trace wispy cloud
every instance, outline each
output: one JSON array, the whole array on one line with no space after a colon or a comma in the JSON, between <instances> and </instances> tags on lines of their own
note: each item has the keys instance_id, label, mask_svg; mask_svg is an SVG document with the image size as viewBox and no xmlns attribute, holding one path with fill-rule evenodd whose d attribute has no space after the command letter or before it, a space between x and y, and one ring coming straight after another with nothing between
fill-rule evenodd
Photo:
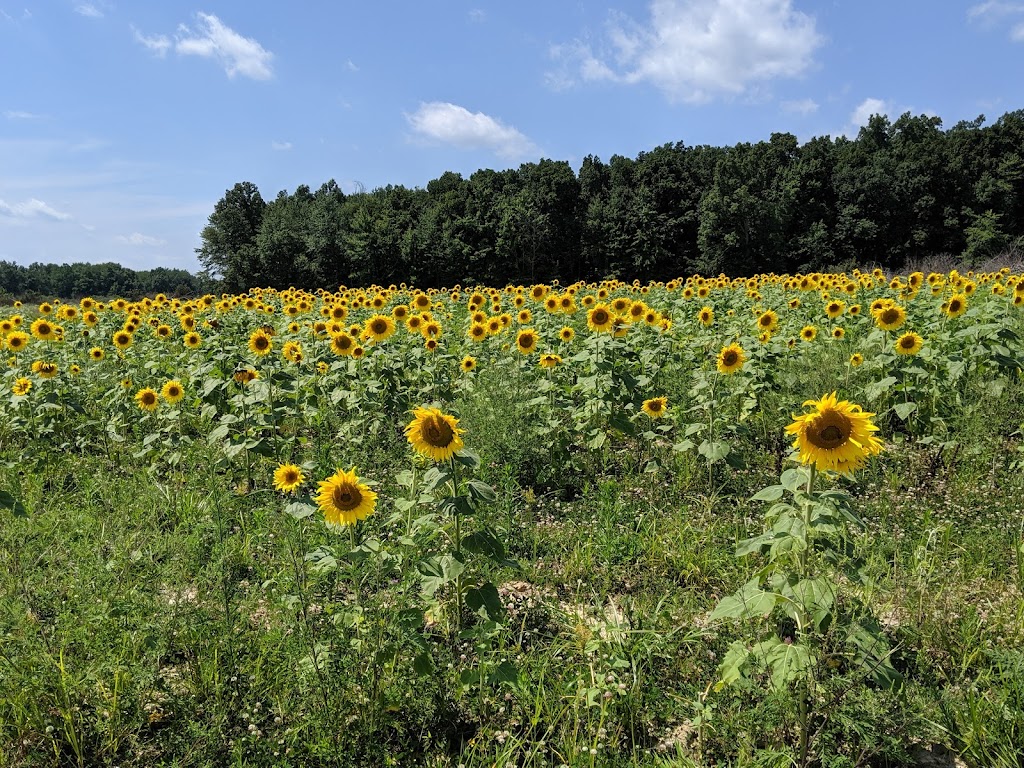
<instances>
[{"instance_id":1,"label":"wispy cloud","mask_svg":"<svg viewBox=\"0 0 1024 768\"><path fill-rule=\"evenodd\" d=\"M164 35L159 35L149 36L145 35L132 24L131 28L135 40L159 57L164 57L172 44L170 39Z\"/></svg>"},{"instance_id":2,"label":"wispy cloud","mask_svg":"<svg viewBox=\"0 0 1024 768\"><path fill-rule=\"evenodd\" d=\"M483 149L491 151L506 159L519 159L538 154L539 150L531 140L517 129L481 112L473 113L463 107L447 102L430 102L421 104L417 111L405 117L419 138L451 145L461 149Z\"/></svg>"},{"instance_id":3,"label":"wispy cloud","mask_svg":"<svg viewBox=\"0 0 1024 768\"><path fill-rule=\"evenodd\" d=\"M989 0L970 7L967 12L968 19L972 21L979 21L990 26L1000 25L1004 26L1010 25L1009 38L1015 42L1024 42L1024 3L1018 2L1007 2L1000 0ZM1016 23L1012 23L1014 19L1018 19Z\"/></svg>"},{"instance_id":4,"label":"wispy cloud","mask_svg":"<svg viewBox=\"0 0 1024 768\"><path fill-rule=\"evenodd\" d=\"M42 115L20 110L10 110L4 112L4 118L11 120L28 120L39 119L43 117Z\"/></svg>"},{"instance_id":5,"label":"wispy cloud","mask_svg":"<svg viewBox=\"0 0 1024 768\"><path fill-rule=\"evenodd\" d=\"M671 101L706 102L720 95L739 95L761 82L799 76L811 67L813 54L824 43L813 18L794 9L792 0L651 0L648 19L642 23L622 14L612 15L605 37L595 44L579 41L554 47L550 53L560 67L546 77L550 86L563 88L581 81L608 81L630 84L648 83L660 89Z\"/></svg>"},{"instance_id":6,"label":"wispy cloud","mask_svg":"<svg viewBox=\"0 0 1024 768\"><path fill-rule=\"evenodd\" d=\"M136 40L162 58L172 48L180 55L190 55L217 60L231 79L238 75L257 80L266 80L273 76L272 63L273 55L254 39L245 37L224 24L217 16L200 12L196 14L197 23L193 27L183 24L179 26L173 42L167 35L147 36L133 26L132 30Z\"/></svg>"},{"instance_id":7,"label":"wispy cloud","mask_svg":"<svg viewBox=\"0 0 1024 768\"><path fill-rule=\"evenodd\" d=\"M274 141L270 144L272 149L278 151L286 151L292 149L293 145L292 143L287 141L283 142Z\"/></svg>"},{"instance_id":8,"label":"wispy cloud","mask_svg":"<svg viewBox=\"0 0 1024 768\"><path fill-rule=\"evenodd\" d=\"M486 20L486 13L483 9L477 8L473 8L468 12L469 18L472 22L481 23Z\"/></svg>"},{"instance_id":9,"label":"wispy cloud","mask_svg":"<svg viewBox=\"0 0 1024 768\"><path fill-rule=\"evenodd\" d=\"M254 39L244 37L222 23L219 18L211 14L197 13L198 22L196 30L183 25L178 29L183 35L176 41L175 50L181 55L194 55L218 60L230 78L240 75L258 80L264 80L272 77L271 61L274 55L265 49Z\"/></svg>"},{"instance_id":10,"label":"wispy cloud","mask_svg":"<svg viewBox=\"0 0 1024 768\"><path fill-rule=\"evenodd\" d=\"M351 72L357 72L361 69L349 58L346 62L346 69Z\"/></svg>"},{"instance_id":11,"label":"wispy cloud","mask_svg":"<svg viewBox=\"0 0 1024 768\"><path fill-rule=\"evenodd\" d=\"M72 219L71 215L57 210L43 201L33 198L19 203L10 204L0 198L0 215L6 216L17 219L23 219L44 218L56 221L64 221Z\"/></svg>"},{"instance_id":12,"label":"wispy cloud","mask_svg":"<svg viewBox=\"0 0 1024 768\"><path fill-rule=\"evenodd\" d=\"M818 103L810 98L806 98L798 100L791 100L783 101L779 104L784 111L804 115L815 113L819 107Z\"/></svg>"},{"instance_id":13,"label":"wispy cloud","mask_svg":"<svg viewBox=\"0 0 1024 768\"><path fill-rule=\"evenodd\" d=\"M81 3L75 6L75 12L83 16L93 18L101 18L105 15L96 6L90 3Z\"/></svg>"},{"instance_id":14,"label":"wispy cloud","mask_svg":"<svg viewBox=\"0 0 1024 768\"><path fill-rule=\"evenodd\" d=\"M120 243L132 246L137 246L156 247L166 245L167 241L163 239L147 235L138 232L134 232L128 235L120 235L116 236L115 240Z\"/></svg>"}]
</instances>

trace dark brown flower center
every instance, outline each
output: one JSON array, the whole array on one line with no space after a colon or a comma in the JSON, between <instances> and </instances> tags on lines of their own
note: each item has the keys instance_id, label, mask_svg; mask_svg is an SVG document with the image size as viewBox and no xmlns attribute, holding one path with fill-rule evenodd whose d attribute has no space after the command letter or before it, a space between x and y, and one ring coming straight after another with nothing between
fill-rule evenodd
<instances>
[{"instance_id":1,"label":"dark brown flower center","mask_svg":"<svg viewBox=\"0 0 1024 768\"><path fill-rule=\"evenodd\" d=\"M436 416L431 416L424 423L422 430L424 441L433 447L442 448L449 446L453 440L454 434L450 425L443 418Z\"/></svg>"},{"instance_id":2,"label":"dark brown flower center","mask_svg":"<svg viewBox=\"0 0 1024 768\"><path fill-rule=\"evenodd\" d=\"M342 511L349 511L358 507L362 500L362 496L358 488L350 483L347 482L336 485L332 492L332 501L335 507Z\"/></svg>"}]
</instances>

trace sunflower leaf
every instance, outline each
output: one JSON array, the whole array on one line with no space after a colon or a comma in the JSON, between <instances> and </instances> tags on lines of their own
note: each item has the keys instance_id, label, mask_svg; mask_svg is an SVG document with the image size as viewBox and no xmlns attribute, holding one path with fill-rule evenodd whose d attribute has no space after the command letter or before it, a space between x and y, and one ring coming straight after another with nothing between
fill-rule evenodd
<instances>
[{"instance_id":1,"label":"sunflower leaf","mask_svg":"<svg viewBox=\"0 0 1024 768\"><path fill-rule=\"evenodd\" d=\"M764 488L753 496L751 498L752 501L764 501L769 502L776 501L783 496L785 489L782 485L773 485Z\"/></svg>"},{"instance_id":2,"label":"sunflower leaf","mask_svg":"<svg viewBox=\"0 0 1024 768\"><path fill-rule=\"evenodd\" d=\"M0 489L0 507L8 509L17 517L27 517L28 514L20 500L16 499L13 495L6 491Z\"/></svg>"}]
</instances>

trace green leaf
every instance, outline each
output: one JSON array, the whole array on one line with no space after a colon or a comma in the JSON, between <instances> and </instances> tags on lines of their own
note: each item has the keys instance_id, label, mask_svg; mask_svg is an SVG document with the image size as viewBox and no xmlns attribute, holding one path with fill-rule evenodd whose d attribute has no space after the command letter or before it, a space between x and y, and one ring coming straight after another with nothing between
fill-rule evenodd
<instances>
[{"instance_id":1,"label":"green leaf","mask_svg":"<svg viewBox=\"0 0 1024 768\"><path fill-rule=\"evenodd\" d=\"M778 599L776 594L762 590L757 579L752 579L733 595L722 599L711 614L710 620L714 621L725 618L734 618L741 619L756 616L767 616L773 609Z\"/></svg>"},{"instance_id":2,"label":"green leaf","mask_svg":"<svg viewBox=\"0 0 1024 768\"><path fill-rule=\"evenodd\" d=\"M698 452L707 458L709 462L715 462L726 458L729 454L731 450L730 446L723 441L717 440L716 441L704 440L698 448Z\"/></svg>"},{"instance_id":3,"label":"green leaf","mask_svg":"<svg viewBox=\"0 0 1024 768\"><path fill-rule=\"evenodd\" d=\"M481 463L480 457L473 451L464 448L454 455L454 459L460 464L473 470L478 469Z\"/></svg>"},{"instance_id":4,"label":"green leaf","mask_svg":"<svg viewBox=\"0 0 1024 768\"><path fill-rule=\"evenodd\" d=\"M785 642L777 637L772 637L755 645L753 651L753 655L762 657L768 667L772 686L779 690L789 683L802 677L810 667L813 659L810 649L804 644L796 642Z\"/></svg>"},{"instance_id":5,"label":"green leaf","mask_svg":"<svg viewBox=\"0 0 1024 768\"><path fill-rule=\"evenodd\" d=\"M909 416L917 410L917 404L913 402L904 402L898 404L893 407L893 411L899 416L901 420L906 421Z\"/></svg>"},{"instance_id":6,"label":"green leaf","mask_svg":"<svg viewBox=\"0 0 1024 768\"><path fill-rule=\"evenodd\" d=\"M317 507L306 502L295 502L290 504L284 509L285 513L298 520L304 519L312 515L317 511Z\"/></svg>"},{"instance_id":7,"label":"green leaf","mask_svg":"<svg viewBox=\"0 0 1024 768\"><path fill-rule=\"evenodd\" d=\"M734 685L747 679L749 672L749 661L750 651L742 641L734 641L730 646L718 669L719 681L718 687Z\"/></svg>"},{"instance_id":8,"label":"green leaf","mask_svg":"<svg viewBox=\"0 0 1024 768\"><path fill-rule=\"evenodd\" d=\"M506 550L502 541L492 531L481 529L463 537L462 546L464 550L487 557L499 564L515 567L519 565L516 561L507 559Z\"/></svg>"},{"instance_id":9,"label":"green leaf","mask_svg":"<svg viewBox=\"0 0 1024 768\"><path fill-rule=\"evenodd\" d=\"M762 501L771 502L776 501L784 495L785 488L781 485L774 485L764 488L753 496L751 498L752 501Z\"/></svg>"},{"instance_id":10,"label":"green leaf","mask_svg":"<svg viewBox=\"0 0 1024 768\"><path fill-rule=\"evenodd\" d=\"M416 655L413 660L413 670L418 676L422 677L433 676L435 669L432 658L428 652L424 651Z\"/></svg>"},{"instance_id":11,"label":"green leaf","mask_svg":"<svg viewBox=\"0 0 1024 768\"><path fill-rule=\"evenodd\" d=\"M489 582L480 586L466 591L466 605L474 612L482 611L491 621L500 622L505 618L505 613L500 596L494 584Z\"/></svg>"},{"instance_id":12,"label":"green leaf","mask_svg":"<svg viewBox=\"0 0 1024 768\"><path fill-rule=\"evenodd\" d=\"M497 498L496 493L493 487L481 481L475 480L470 480L467 484L467 489L473 500L487 503L491 503L495 502Z\"/></svg>"},{"instance_id":13,"label":"green leaf","mask_svg":"<svg viewBox=\"0 0 1024 768\"><path fill-rule=\"evenodd\" d=\"M29 516L21 501L5 490L0 490L0 507L8 509L17 517L26 517Z\"/></svg>"},{"instance_id":14,"label":"green leaf","mask_svg":"<svg viewBox=\"0 0 1024 768\"><path fill-rule=\"evenodd\" d=\"M431 597L442 587L454 581L464 570L464 564L453 555L434 557L422 562L417 566L420 576L421 590L425 596Z\"/></svg>"}]
</instances>

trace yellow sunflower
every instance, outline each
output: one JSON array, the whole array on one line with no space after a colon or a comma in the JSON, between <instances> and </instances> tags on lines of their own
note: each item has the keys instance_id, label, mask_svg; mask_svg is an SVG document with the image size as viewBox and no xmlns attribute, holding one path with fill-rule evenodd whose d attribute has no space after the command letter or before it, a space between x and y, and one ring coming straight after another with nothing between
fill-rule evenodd
<instances>
[{"instance_id":1,"label":"yellow sunflower","mask_svg":"<svg viewBox=\"0 0 1024 768\"><path fill-rule=\"evenodd\" d=\"M538 340L538 335L536 331L530 328L526 328L519 331L516 338L516 345L519 351L524 355L528 355L536 351Z\"/></svg>"},{"instance_id":2,"label":"yellow sunflower","mask_svg":"<svg viewBox=\"0 0 1024 768\"><path fill-rule=\"evenodd\" d=\"M6 338L6 344L9 349L15 352L21 351L27 347L29 340L29 336L23 332L19 331L11 331Z\"/></svg>"},{"instance_id":3,"label":"yellow sunflower","mask_svg":"<svg viewBox=\"0 0 1024 768\"><path fill-rule=\"evenodd\" d=\"M358 520L364 519L374 512L377 498L377 494L361 482L354 468L346 472L340 469L326 480L319 482L319 492L316 498L317 504L328 524L338 526L355 525Z\"/></svg>"},{"instance_id":4,"label":"yellow sunflower","mask_svg":"<svg viewBox=\"0 0 1024 768\"><path fill-rule=\"evenodd\" d=\"M897 304L892 304L879 309L875 314L875 320L876 324L880 329L888 331L897 329L903 325L906 320L906 310Z\"/></svg>"},{"instance_id":5,"label":"yellow sunflower","mask_svg":"<svg viewBox=\"0 0 1024 768\"><path fill-rule=\"evenodd\" d=\"M881 452L883 443L871 434L879 429L871 420L873 413L864 412L858 405L845 401L838 401L835 391L818 401L808 400L803 405L814 407L814 412L793 416L794 421L786 427L786 432L795 438L793 448L799 451L800 462L816 467L819 471L830 470L845 474L851 473L863 465L867 457Z\"/></svg>"},{"instance_id":6,"label":"yellow sunflower","mask_svg":"<svg viewBox=\"0 0 1024 768\"><path fill-rule=\"evenodd\" d=\"M252 369L242 369L237 371L232 375L235 382L241 385L245 385L259 378L259 372Z\"/></svg>"},{"instance_id":7,"label":"yellow sunflower","mask_svg":"<svg viewBox=\"0 0 1024 768\"><path fill-rule=\"evenodd\" d=\"M864 361L864 357L862 353L854 353L850 358L850 365L853 367L857 367L861 365Z\"/></svg>"},{"instance_id":8,"label":"yellow sunflower","mask_svg":"<svg viewBox=\"0 0 1024 768\"><path fill-rule=\"evenodd\" d=\"M335 354L341 356L350 356L356 345L355 341L351 336L346 333L342 332L331 337L331 351Z\"/></svg>"},{"instance_id":9,"label":"yellow sunflower","mask_svg":"<svg viewBox=\"0 0 1024 768\"><path fill-rule=\"evenodd\" d=\"M405 432L409 442L417 452L439 462L449 459L465 446L461 436L463 431L459 428L457 419L435 408L421 407L414 410L414 420L407 425Z\"/></svg>"},{"instance_id":10,"label":"yellow sunflower","mask_svg":"<svg viewBox=\"0 0 1024 768\"><path fill-rule=\"evenodd\" d=\"M738 344L730 344L722 349L718 355L717 364L717 369L720 373L730 375L740 370L743 366L746 359L744 350Z\"/></svg>"},{"instance_id":11,"label":"yellow sunflower","mask_svg":"<svg viewBox=\"0 0 1024 768\"><path fill-rule=\"evenodd\" d=\"M390 317L383 315L375 315L366 321L362 335L363 338L370 339L376 342L383 342L395 333L396 327L394 320Z\"/></svg>"},{"instance_id":12,"label":"yellow sunflower","mask_svg":"<svg viewBox=\"0 0 1024 768\"><path fill-rule=\"evenodd\" d=\"M260 328L253 332L250 337L248 343L248 347L256 356L263 356L268 354L272 349L273 341L269 334L264 329Z\"/></svg>"},{"instance_id":13,"label":"yellow sunflower","mask_svg":"<svg viewBox=\"0 0 1024 768\"><path fill-rule=\"evenodd\" d=\"M176 380L169 380L161 387L161 395L166 401L173 404L178 402L184 397L184 388L180 381Z\"/></svg>"},{"instance_id":14,"label":"yellow sunflower","mask_svg":"<svg viewBox=\"0 0 1024 768\"><path fill-rule=\"evenodd\" d=\"M467 333L467 334L471 340L479 342L487 338L488 334L488 329L483 323L472 323Z\"/></svg>"},{"instance_id":15,"label":"yellow sunflower","mask_svg":"<svg viewBox=\"0 0 1024 768\"><path fill-rule=\"evenodd\" d=\"M812 325L807 325L801 330L800 335L801 339L806 342L811 342L817 337L817 328Z\"/></svg>"},{"instance_id":16,"label":"yellow sunflower","mask_svg":"<svg viewBox=\"0 0 1024 768\"><path fill-rule=\"evenodd\" d=\"M477 362L475 358L467 354L462 360L460 364L461 369L465 372L469 372L473 370L477 367Z\"/></svg>"},{"instance_id":17,"label":"yellow sunflower","mask_svg":"<svg viewBox=\"0 0 1024 768\"><path fill-rule=\"evenodd\" d=\"M544 368L553 368L562 363L562 359L560 355L549 353L545 353L540 356L539 365Z\"/></svg>"},{"instance_id":18,"label":"yellow sunflower","mask_svg":"<svg viewBox=\"0 0 1024 768\"><path fill-rule=\"evenodd\" d=\"M561 341L566 343L570 342L574 339L575 331L572 327L566 326L559 331L559 337Z\"/></svg>"},{"instance_id":19,"label":"yellow sunflower","mask_svg":"<svg viewBox=\"0 0 1024 768\"><path fill-rule=\"evenodd\" d=\"M156 391L150 388L143 388L136 393L134 397L139 408L143 410L152 412L156 410L158 406L158 396Z\"/></svg>"},{"instance_id":20,"label":"yellow sunflower","mask_svg":"<svg viewBox=\"0 0 1024 768\"><path fill-rule=\"evenodd\" d=\"M667 398L663 396L643 401L642 410L646 415L652 419L660 418L665 415L667 407Z\"/></svg>"},{"instance_id":21,"label":"yellow sunflower","mask_svg":"<svg viewBox=\"0 0 1024 768\"><path fill-rule=\"evenodd\" d=\"M895 342L895 352L900 355L912 356L917 354L923 347L923 338L912 330L901 335Z\"/></svg>"},{"instance_id":22,"label":"yellow sunflower","mask_svg":"<svg viewBox=\"0 0 1024 768\"><path fill-rule=\"evenodd\" d=\"M199 347L202 341L202 337L195 331L192 331L185 334L183 341L184 345L190 349L194 349Z\"/></svg>"},{"instance_id":23,"label":"yellow sunflower","mask_svg":"<svg viewBox=\"0 0 1024 768\"><path fill-rule=\"evenodd\" d=\"M763 333L766 332L770 334L774 333L777 329L778 325L778 316L776 312L772 310L767 310L758 317L757 322L758 330Z\"/></svg>"},{"instance_id":24,"label":"yellow sunflower","mask_svg":"<svg viewBox=\"0 0 1024 768\"><path fill-rule=\"evenodd\" d=\"M699 311L697 317L698 320L703 326L708 327L714 323L714 312L712 308L704 305Z\"/></svg>"},{"instance_id":25,"label":"yellow sunflower","mask_svg":"<svg viewBox=\"0 0 1024 768\"><path fill-rule=\"evenodd\" d=\"M37 373L42 378L47 379L55 377L59 372L59 368L55 363L42 361L36 361L32 367L33 372Z\"/></svg>"},{"instance_id":26,"label":"yellow sunflower","mask_svg":"<svg viewBox=\"0 0 1024 768\"><path fill-rule=\"evenodd\" d=\"M30 379L23 377L21 377L16 380L12 386L12 393L16 396L23 396L28 394L32 387L32 383Z\"/></svg>"},{"instance_id":27,"label":"yellow sunflower","mask_svg":"<svg viewBox=\"0 0 1024 768\"><path fill-rule=\"evenodd\" d=\"M967 306L967 299L965 294L954 294L948 301L943 304L942 311L950 317L958 317L966 312Z\"/></svg>"},{"instance_id":28,"label":"yellow sunflower","mask_svg":"<svg viewBox=\"0 0 1024 768\"><path fill-rule=\"evenodd\" d=\"M288 463L277 467L273 476L273 485L275 489L285 493L294 493L304 483L305 479L300 467L294 464Z\"/></svg>"},{"instance_id":29,"label":"yellow sunflower","mask_svg":"<svg viewBox=\"0 0 1024 768\"><path fill-rule=\"evenodd\" d=\"M46 341L56 340L57 336L56 326L48 320L44 318L38 318L31 324L30 328L32 335L38 339Z\"/></svg>"},{"instance_id":30,"label":"yellow sunflower","mask_svg":"<svg viewBox=\"0 0 1024 768\"><path fill-rule=\"evenodd\" d=\"M614 319L612 314L608 307L604 304L595 304L587 313L587 323L589 328L595 332L604 332L609 331L613 328Z\"/></svg>"}]
</instances>

